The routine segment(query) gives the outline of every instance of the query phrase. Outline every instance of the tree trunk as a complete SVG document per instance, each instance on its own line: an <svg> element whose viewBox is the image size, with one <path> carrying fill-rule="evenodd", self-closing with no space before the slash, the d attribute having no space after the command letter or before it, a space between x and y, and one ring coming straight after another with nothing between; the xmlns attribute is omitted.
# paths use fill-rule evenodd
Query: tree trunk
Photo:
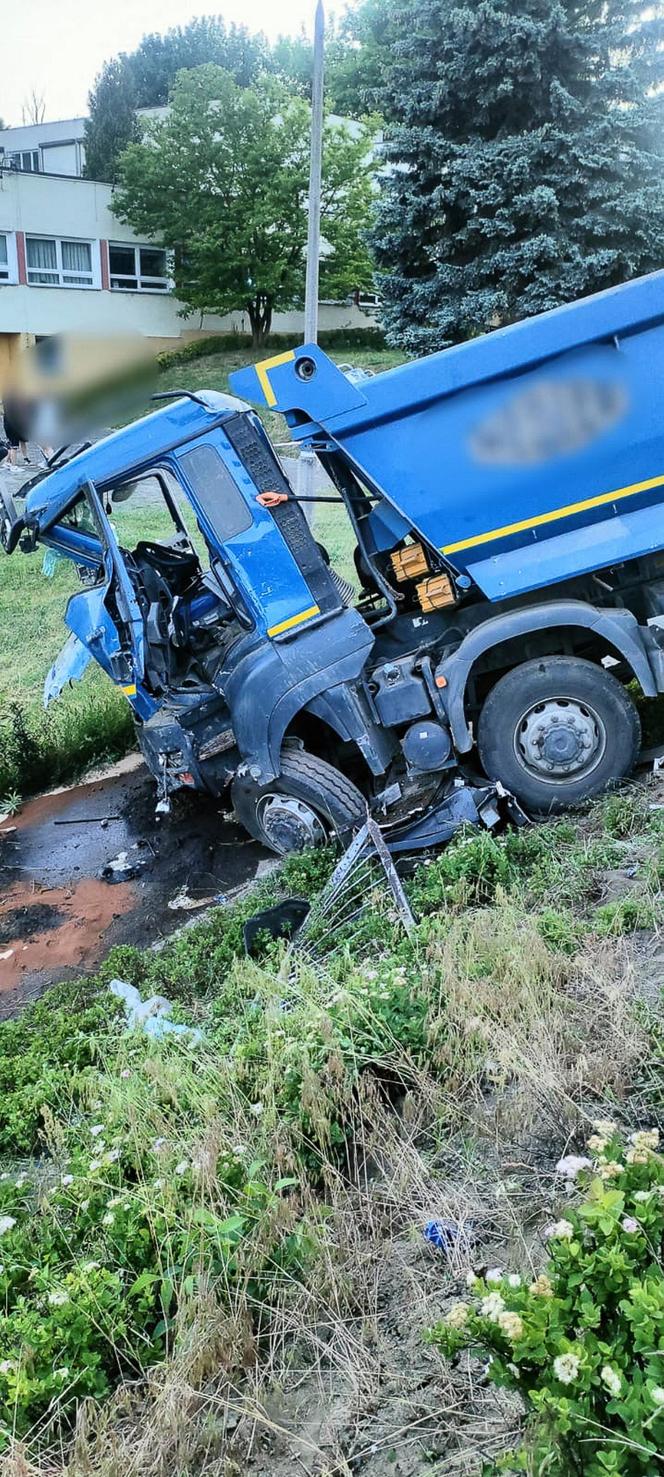
<svg viewBox="0 0 664 1477"><path fill-rule="evenodd" d="M272 300L266 293L257 293L254 299L247 303L247 310L251 326L252 338L252 346L257 347L263 345L270 331L272 316Z"/></svg>

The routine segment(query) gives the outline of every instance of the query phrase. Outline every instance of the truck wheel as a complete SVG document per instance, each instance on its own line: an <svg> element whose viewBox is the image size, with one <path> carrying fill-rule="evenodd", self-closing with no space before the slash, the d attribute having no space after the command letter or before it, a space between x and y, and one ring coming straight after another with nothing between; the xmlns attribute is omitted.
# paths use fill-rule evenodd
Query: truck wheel
<svg viewBox="0 0 664 1477"><path fill-rule="evenodd" d="M528 810L542 814L557 812L580 803L603 789L609 782L630 773L639 751L641 738L640 720L635 705L622 685L605 669L580 658L552 656L524 662L500 679L490 693L480 713L477 734L478 749L483 768L490 778L500 780Z"/></svg>
<svg viewBox="0 0 664 1477"><path fill-rule="evenodd" d="M280 855L324 844L336 833L348 831L352 826L363 824L367 814L367 804L359 789L338 770L326 762L299 749L285 749L282 753L280 775L263 787L247 776L235 777L231 794L237 817L252 836Z"/></svg>

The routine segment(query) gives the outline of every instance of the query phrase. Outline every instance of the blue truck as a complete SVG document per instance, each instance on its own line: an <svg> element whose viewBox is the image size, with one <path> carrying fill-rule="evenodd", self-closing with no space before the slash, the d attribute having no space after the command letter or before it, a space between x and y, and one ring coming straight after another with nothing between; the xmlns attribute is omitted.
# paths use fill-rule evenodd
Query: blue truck
<svg viewBox="0 0 664 1477"><path fill-rule="evenodd" d="M397 851L444 841L461 821L495 820L497 795L508 791L530 813L549 814L580 803L631 771L641 747L635 690L651 699L664 690L664 273L658 273L371 377L344 373L314 344L279 353L230 376L234 394L178 392L142 419L91 445L62 450L30 484L21 507L2 493L0 531L5 551L44 547L72 559L82 579L63 616L71 634L45 685L49 701L94 658L131 703L140 746L166 806L173 790L190 787L224 797L250 833L279 853L319 843L374 813ZM351 586L330 564L252 404L283 414L295 444L315 452L353 529L357 581ZM116 527L116 510L148 477L168 518L170 532L127 545Z"/></svg>

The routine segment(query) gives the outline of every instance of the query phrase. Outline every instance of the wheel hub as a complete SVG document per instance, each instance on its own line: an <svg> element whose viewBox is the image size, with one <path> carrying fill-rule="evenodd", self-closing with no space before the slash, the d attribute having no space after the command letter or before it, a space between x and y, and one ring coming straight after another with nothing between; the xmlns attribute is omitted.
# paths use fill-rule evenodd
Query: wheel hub
<svg viewBox="0 0 664 1477"><path fill-rule="evenodd" d="M321 819L311 807L296 798L275 793L262 798L257 810L261 827L270 846L283 854L325 844L326 833Z"/></svg>
<svg viewBox="0 0 664 1477"><path fill-rule="evenodd" d="M605 732L599 716L585 704L560 696L535 705L522 716L516 731L516 749L521 761L540 776L555 779L577 776L598 764L605 747Z"/></svg>

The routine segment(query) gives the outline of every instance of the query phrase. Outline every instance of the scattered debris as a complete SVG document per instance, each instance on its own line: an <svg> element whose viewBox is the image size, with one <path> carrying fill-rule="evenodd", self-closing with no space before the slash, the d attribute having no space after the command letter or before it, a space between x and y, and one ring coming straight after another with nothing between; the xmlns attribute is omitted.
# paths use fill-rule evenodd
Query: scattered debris
<svg viewBox="0 0 664 1477"><path fill-rule="evenodd" d="M0 952L0 961L4 962L12 958L15 952L14 948L11 948Z"/></svg>
<svg viewBox="0 0 664 1477"><path fill-rule="evenodd" d="M212 906L225 904L228 900L224 893L219 893L201 898L192 898L189 894L185 883L167 904L168 908L173 911L193 911Z"/></svg>
<svg viewBox="0 0 664 1477"><path fill-rule="evenodd" d="M257 946L262 935L267 935L274 939L294 939L305 921L310 911L310 904L307 900L294 897L260 911L248 919L244 926L243 934L246 953L252 958L258 951Z"/></svg>
<svg viewBox="0 0 664 1477"><path fill-rule="evenodd" d="M169 1019L173 1004L165 997L153 996L144 1001L136 987L119 979L112 979L109 984L110 991L117 998L123 1001L127 1018L127 1024L130 1029L140 1029L146 1035L154 1039L160 1039L169 1034L188 1038L192 1044L202 1041L202 1032L198 1029L174 1022Z"/></svg>
<svg viewBox="0 0 664 1477"><path fill-rule="evenodd" d="M415 921L392 858L378 825L371 818L363 825L342 857L328 882L314 902L294 942L293 949L306 955L310 962L323 966L340 948L346 948L354 936L365 924L367 913L382 915L393 924L400 924L408 935L413 931Z"/></svg>
<svg viewBox="0 0 664 1477"><path fill-rule="evenodd" d="M3 826L0 830L0 836L9 835L16 832L18 826L14 825L9 826Z"/></svg>
<svg viewBox="0 0 664 1477"><path fill-rule="evenodd" d="M469 1221L462 1224L451 1220L442 1218L428 1221L425 1225L422 1233L425 1239L438 1250L449 1253L456 1249L469 1250L476 1238L473 1223Z"/></svg>
<svg viewBox="0 0 664 1477"><path fill-rule="evenodd" d="M103 826L107 825L111 821L120 821L121 817L115 813L115 815L95 816L80 816L68 818L54 819L53 824L57 826L89 824L99 824Z"/></svg>
<svg viewBox="0 0 664 1477"><path fill-rule="evenodd" d="M101 879L110 883L126 883L136 877L144 862L137 858L130 858L129 852L121 851L117 856L103 867L100 874Z"/></svg>

